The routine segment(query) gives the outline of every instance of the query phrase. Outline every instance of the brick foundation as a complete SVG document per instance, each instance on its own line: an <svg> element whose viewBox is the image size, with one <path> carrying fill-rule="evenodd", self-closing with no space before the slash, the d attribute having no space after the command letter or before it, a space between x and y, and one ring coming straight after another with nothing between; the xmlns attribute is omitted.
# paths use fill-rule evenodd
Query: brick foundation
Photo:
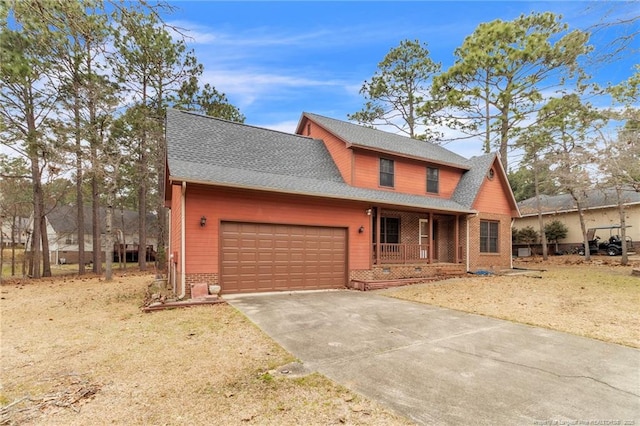
<svg viewBox="0 0 640 426"><path fill-rule="evenodd" d="M219 280L218 273L194 273L192 274L186 274L185 280L186 282L186 291L185 298L191 298L191 290L192 286L203 283L207 285L215 285L219 284Z"/></svg>
<svg viewBox="0 0 640 426"><path fill-rule="evenodd" d="M413 282L418 282L422 280L430 280L463 275L465 274L465 266L462 264L455 264L441 263L439 264L414 264L392 265L376 265L370 270L354 270L350 272L350 283L349 287L362 290L371 289L376 287L376 283L381 283L385 288L394 285L404 285Z"/></svg>
<svg viewBox="0 0 640 426"><path fill-rule="evenodd" d="M432 264L428 265L418 264L410 264L406 265L382 265L374 266L372 272L372 280L390 280L397 279L420 278L430 278L435 276L465 274L464 265L458 264Z"/></svg>

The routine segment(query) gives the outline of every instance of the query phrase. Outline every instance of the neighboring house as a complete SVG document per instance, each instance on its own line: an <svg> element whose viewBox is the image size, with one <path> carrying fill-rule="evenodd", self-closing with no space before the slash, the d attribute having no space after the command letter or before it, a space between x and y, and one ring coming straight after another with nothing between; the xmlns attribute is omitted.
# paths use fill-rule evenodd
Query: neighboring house
<svg viewBox="0 0 640 426"><path fill-rule="evenodd" d="M497 153L467 159L437 145L313 114L303 113L295 135L170 109L167 113L166 135L168 147L166 204L170 209L170 280L179 296L189 296L194 284L220 284L223 293L354 287L362 288L377 281L429 277L446 274L462 274L480 269L502 269L511 267L511 222L519 213Z"/></svg>
<svg viewBox="0 0 640 426"><path fill-rule="evenodd" d="M30 220L26 217L16 217L15 220L11 217L0 218L0 232L2 232L2 245L5 247L11 247L12 241L12 234L13 236L15 247L24 247L27 240L27 231Z"/></svg>
<svg viewBox="0 0 640 426"><path fill-rule="evenodd" d="M573 197L569 193L553 196L541 195L540 203L544 224L557 220L564 224L568 229L568 234L566 238L559 241L559 251L567 251L583 244L583 238L578 211ZM596 189L585 192L584 216L586 228L607 227L620 225L620 218L617 197L615 189ZM628 227L625 234L632 239L635 247L640 247L640 193L630 190L626 190L622 192L625 208L625 220ZM514 228L521 229L530 226L539 232L540 228L538 217L537 201L535 197L517 203L522 217L515 219ZM594 233L602 239L608 239L612 235L619 235L621 231L601 229ZM525 245L514 245L515 249Z"/></svg>
<svg viewBox="0 0 640 426"><path fill-rule="evenodd" d="M55 264L64 263L78 263L79 259L77 213L76 205L65 205L52 208L46 215L50 255L50 261ZM138 241L138 212L129 210L113 209L113 232L114 244L125 244L129 250L135 245L137 249ZM85 206L83 211L84 217L84 262L88 263L93 259L92 210L90 206ZM156 247L156 226L157 218L150 214L147 218L147 244ZM105 224L106 208L99 208L100 217L101 243L102 258L104 261L105 245Z"/></svg>

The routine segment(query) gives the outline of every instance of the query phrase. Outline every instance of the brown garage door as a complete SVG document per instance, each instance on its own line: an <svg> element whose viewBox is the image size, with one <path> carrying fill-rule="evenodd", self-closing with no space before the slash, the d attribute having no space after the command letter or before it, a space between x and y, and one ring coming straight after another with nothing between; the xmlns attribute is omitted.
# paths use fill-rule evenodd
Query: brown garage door
<svg viewBox="0 0 640 426"><path fill-rule="evenodd" d="M221 226L221 284L223 293L232 293L289 290L342 288L346 282L346 230L342 228L316 227L288 225L223 222Z"/></svg>

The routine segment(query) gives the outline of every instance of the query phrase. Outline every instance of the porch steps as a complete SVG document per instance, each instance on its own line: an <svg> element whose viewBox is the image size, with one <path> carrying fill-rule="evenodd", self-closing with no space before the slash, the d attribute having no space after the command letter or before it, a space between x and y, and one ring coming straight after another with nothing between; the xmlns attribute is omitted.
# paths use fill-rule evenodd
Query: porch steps
<svg viewBox="0 0 640 426"><path fill-rule="evenodd" d="M442 274L436 276L417 278L411 278L387 280L351 280L350 284L350 288L362 291L378 290L387 288L398 287L412 284L433 282L461 276L465 274L457 271L442 271Z"/></svg>

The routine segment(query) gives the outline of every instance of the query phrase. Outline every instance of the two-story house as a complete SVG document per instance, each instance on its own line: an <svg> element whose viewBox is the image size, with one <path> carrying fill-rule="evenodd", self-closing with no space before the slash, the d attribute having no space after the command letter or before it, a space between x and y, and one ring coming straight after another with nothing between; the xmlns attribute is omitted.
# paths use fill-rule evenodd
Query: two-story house
<svg viewBox="0 0 640 426"><path fill-rule="evenodd" d="M165 201L171 212L169 257L170 279L178 296L188 297L192 284L220 284L223 293L355 287L363 288L381 281L389 282L463 273L480 269L505 269L511 266L511 221L520 214L498 157L495 153L467 159L438 145L304 112L294 135L175 110L168 110L166 133L168 147Z"/></svg>

